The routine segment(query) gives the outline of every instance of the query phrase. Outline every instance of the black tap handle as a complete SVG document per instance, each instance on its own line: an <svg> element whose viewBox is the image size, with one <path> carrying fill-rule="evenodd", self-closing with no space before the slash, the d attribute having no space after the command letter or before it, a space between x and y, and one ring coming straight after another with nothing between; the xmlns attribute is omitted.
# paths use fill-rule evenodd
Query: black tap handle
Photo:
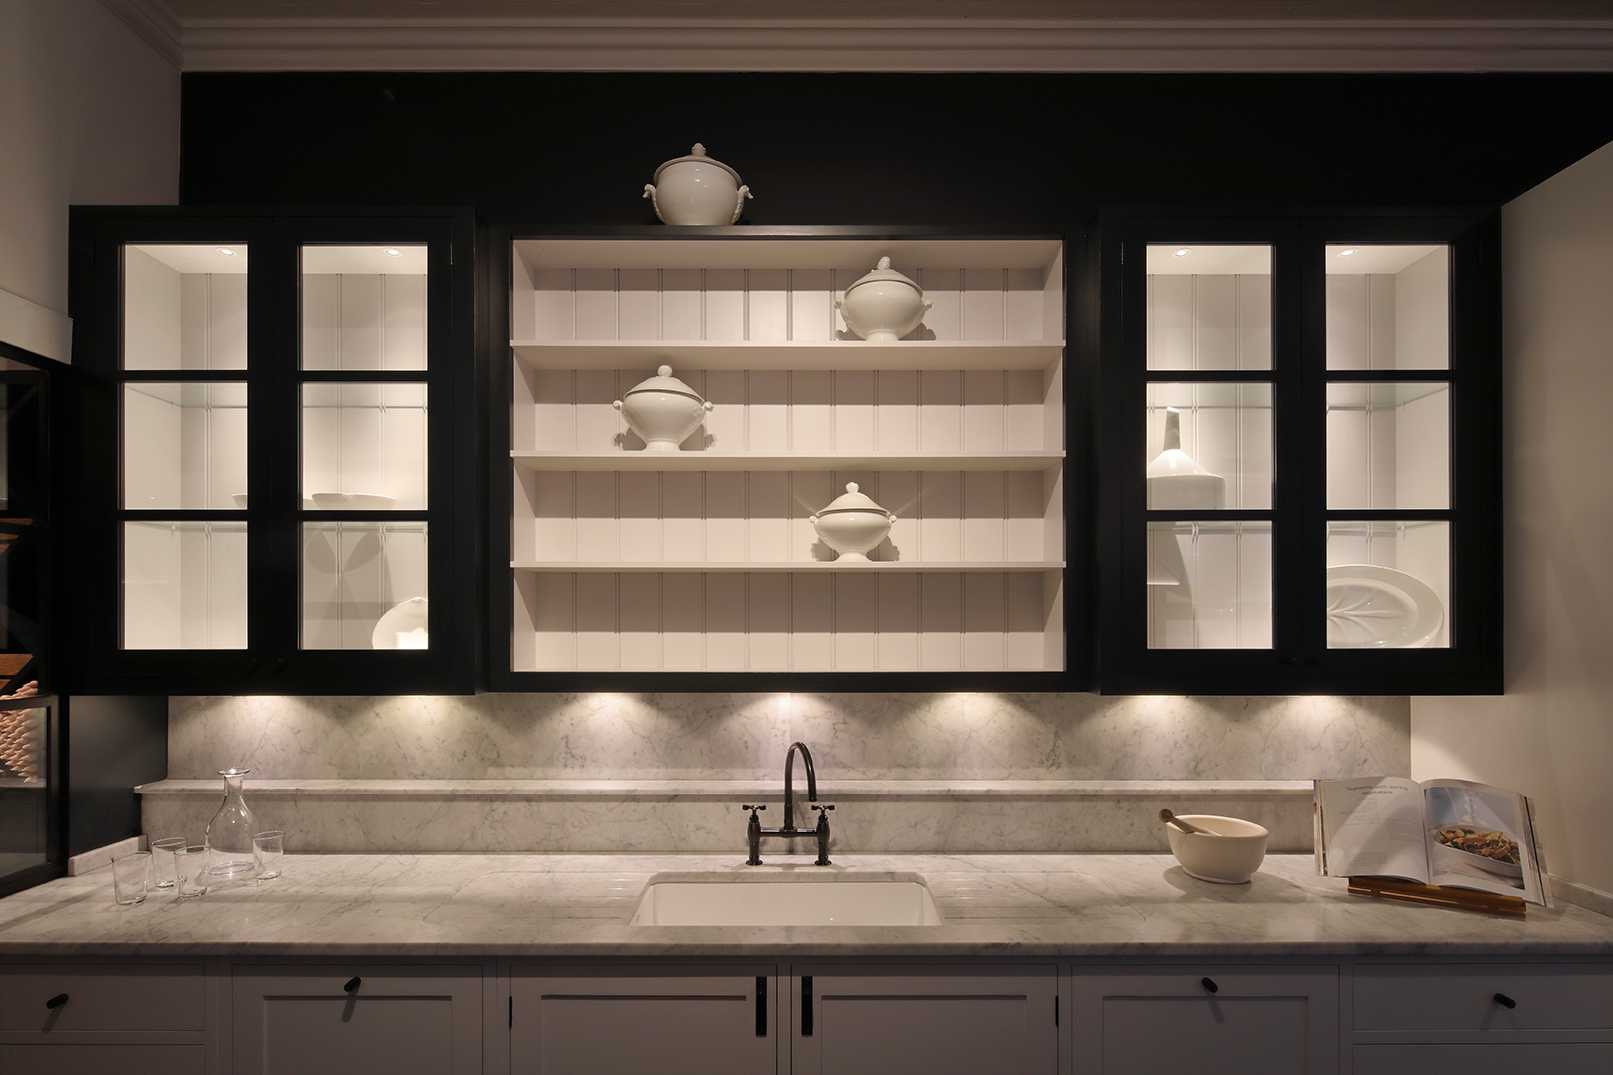
<svg viewBox="0 0 1613 1075"><path fill-rule="evenodd" d="M810 805L809 809L816 811L831 811L835 809L835 806L831 804L816 805Z"/></svg>
<svg viewBox="0 0 1613 1075"><path fill-rule="evenodd" d="M69 1001L69 995L66 993L61 993L49 999L44 1003L47 1009L54 1010L63 1006Z"/></svg>
<svg viewBox="0 0 1613 1075"><path fill-rule="evenodd" d="M741 809L744 810L748 810L753 812L765 810L767 807L764 805L758 805L742 804Z"/></svg>

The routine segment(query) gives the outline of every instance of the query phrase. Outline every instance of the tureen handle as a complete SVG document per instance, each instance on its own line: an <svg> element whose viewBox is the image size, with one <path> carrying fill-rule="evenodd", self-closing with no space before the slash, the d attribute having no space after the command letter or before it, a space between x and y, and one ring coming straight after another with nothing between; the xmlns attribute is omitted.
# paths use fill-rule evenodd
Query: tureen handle
<svg viewBox="0 0 1613 1075"><path fill-rule="evenodd" d="M809 524L816 525L819 517L815 514L809 516Z"/></svg>
<svg viewBox="0 0 1613 1075"><path fill-rule="evenodd" d="M616 410L621 410L623 405L623 401L619 400L615 400L612 405Z"/></svg>
<svg viewBox="0 0 1613 1075"><path fill-rule="evenodd" d="M749 190L748 185L741 185L737 191L735 207L729 224L737 223L742 213L744 206L744 201L748 198L754 198Z"/></svg>
<svg viewBox="0 0 1613 1075"><path fill-rule="evenodd" d="M661 215L656 197L656 187L652 184L645 184L644 191L642 197L649 198L651 202L659 219Z"/></svg>

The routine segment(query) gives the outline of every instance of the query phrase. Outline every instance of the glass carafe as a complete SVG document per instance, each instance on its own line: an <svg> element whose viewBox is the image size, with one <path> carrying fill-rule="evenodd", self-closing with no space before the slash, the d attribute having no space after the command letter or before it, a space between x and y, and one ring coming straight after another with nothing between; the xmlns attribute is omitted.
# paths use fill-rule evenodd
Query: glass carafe
<svg viewBox="0 0 1613 1075"><path fill-rule="evenodd" d="M256 819L243 798L243 779L250 769L232 768L219 771L219 775L224 778L225 792L222 804L208 825L205 838L209 853L208 873L214 878L224 880L251 876L256 870L253 837L257 829Z"/></svg>

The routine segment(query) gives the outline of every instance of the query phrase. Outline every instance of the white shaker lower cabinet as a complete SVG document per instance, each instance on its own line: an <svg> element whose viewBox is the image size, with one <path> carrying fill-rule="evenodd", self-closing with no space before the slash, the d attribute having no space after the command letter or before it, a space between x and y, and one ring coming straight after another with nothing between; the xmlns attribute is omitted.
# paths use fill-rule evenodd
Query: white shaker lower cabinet
<svg viewBox="0 0 1613 1075"><path fill-rule="evenodd" d="M1072 1075L1148 1075L1189 1068L1198 1075L1297 1075L1338 1071L1338 973L1334 966L1267 967L1230 965L1180 965L1163 967L1074 967L1070 1004Z"/></svg>
<svg viewBox="0 0 1613 1075"><path fill-rule="evenodd" d="M1435 1075L1445 1072L1475 1075L1540 1071L1560 1075L1613 1072L1613 967L1606 964L1453 962L1449 963L1357 963L1353 969L1351 1057L1354 1075Z"/></svg>
<svg viewBox="0 0 1613 1075"><path fill-rule="evenodd" d="M0 1071L8 1075L102 1075L201 1075L211 1069L214 992L203 964L119 963L97 964L16 964L0 967Z"/></svg>
<svg viewBox="0 0 1613 1075"><path fill-rule="evenodd" d="M233 1075L349 1075L356 1072L407 1072L411 1075L479 1075L482 1071L484 967L477 965L327 965L238 965L233 975Z"/></svg>
<svg viewBox="0 0 1613 1075"><path fill-rule="evenodd" d="M791 1075L1054 1075L1058 1070L1058 974L1055 966L919 966L819 967L796 965L791 972Z"/></svg>
<svg viewBox="0 0 1613 1075"><path fill-rule="evenodd" d="M521 1075L773 1075L779 1068L778 980L775 966L665 967L513 967L510 982L510 1073Z"/></svg>

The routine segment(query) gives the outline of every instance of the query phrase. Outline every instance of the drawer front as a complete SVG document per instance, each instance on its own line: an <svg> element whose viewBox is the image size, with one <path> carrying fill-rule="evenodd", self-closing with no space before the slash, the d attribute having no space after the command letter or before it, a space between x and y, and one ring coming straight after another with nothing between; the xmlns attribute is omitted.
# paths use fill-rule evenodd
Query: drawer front
<svg viewBox="0 0 1613 1075"><path fill-rule="evenodd" d="M9 1075L161 1075L204 1075L207 1069L205 1045L13 1044L0 1046L0 1070Z"/></svg>
<svg viewBox="0 0 1613 1075"><path fill-rule="evenodd" d="M1352 1051L1354 1075L1526 1075L1530 1073L1549 1073L1553 1075L1604 1075L1613 1069L1613 1044L1542 1043L1538 1044L1392 1045L1357 1045Z"/></svg>
<svg viewBox="0 0 1613 1075"><path fill-rule="evenodd" d="M0 967L0 1030L50 1033L76 1031L202 1031L206 1029L205 974L202 964L168 964L160 965L21 965ZM52 1006L50 1002L65 995L66 999Z"/></svg>
<svg viewBox="0 0 1613 1075"><path fill-rule="evenodd" d="M1397 964L1389 965L1357 965L1354 971L1354 1028L1366 1031L1445 1031L1598 1030L1613 1029L1613 967L1584 964ZM1497 994L1515 1003L1509 1007Z"/></svg>

